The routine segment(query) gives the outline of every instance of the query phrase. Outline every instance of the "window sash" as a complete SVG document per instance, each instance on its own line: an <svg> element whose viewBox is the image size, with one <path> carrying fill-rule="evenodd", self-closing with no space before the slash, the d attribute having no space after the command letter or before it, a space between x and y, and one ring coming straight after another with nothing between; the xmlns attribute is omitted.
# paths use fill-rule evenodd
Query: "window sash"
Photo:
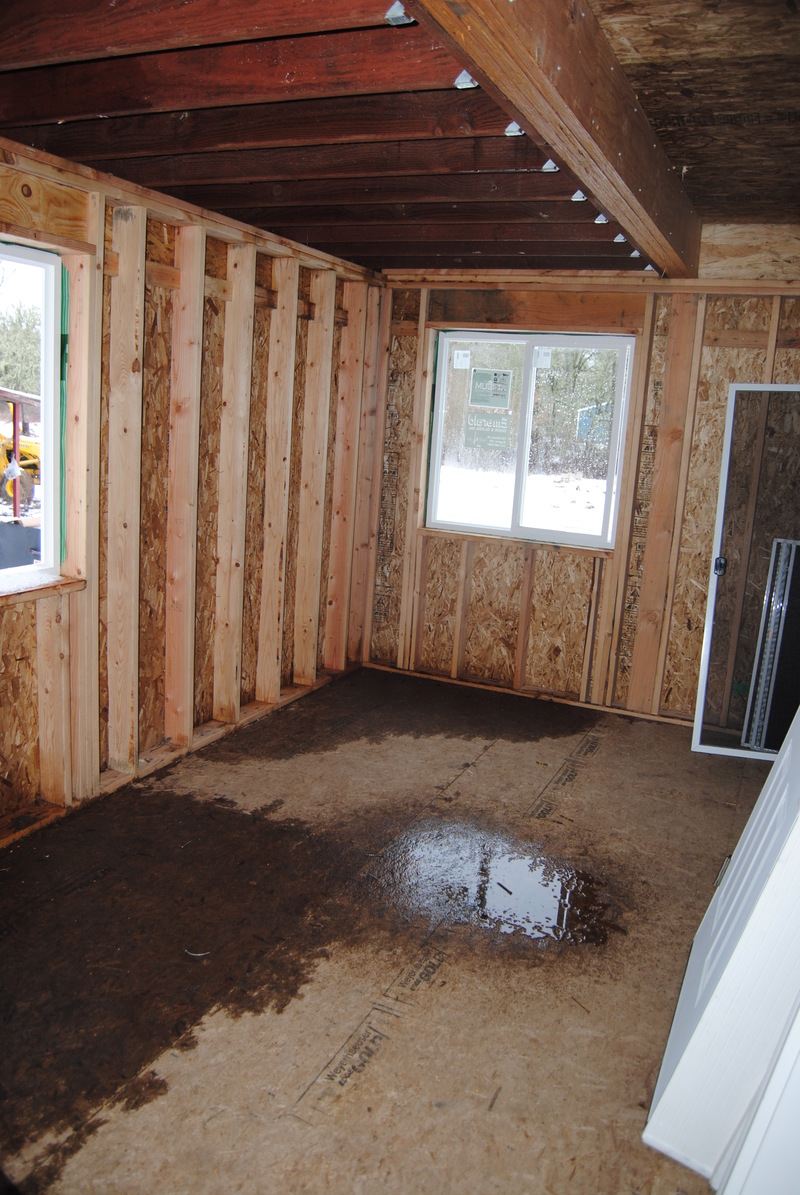
<svg viewBox="0 0 800 1195"><path fill-rule="evenodd" d="M61 550L61 467L60 458L61 436L61 307L62 265L60 257L54 253L12 243L0 242L0 260L32 265L42 269L44 284L41 330L40 385L40 477L41 497L40 561L0 571L0 588L3 593L38 585L44 577L57 576L60 568Z"/></svg>
<svg viewBox="0 0 800 1195"><path fill-rule="evenodd" d="M624 431L632 372L634 337L602 334L508 332L508 333L459 329L440 332L437 338L437 357L433 397L426 512L426 526L435 529L580 547L611 548L614 542L624 442ZM525 488L528 478L527 462L530 446L536 384L536 354L540 348L613 351L618 354L601 529L599 533L530 525L524 521ZM523 370L521 408L518 428L511 518L508 526L471 522L437 517L440 494L445 421L447 411L450 346L452 342L476 343L481 342L525 346L525 362Z"/></svg>

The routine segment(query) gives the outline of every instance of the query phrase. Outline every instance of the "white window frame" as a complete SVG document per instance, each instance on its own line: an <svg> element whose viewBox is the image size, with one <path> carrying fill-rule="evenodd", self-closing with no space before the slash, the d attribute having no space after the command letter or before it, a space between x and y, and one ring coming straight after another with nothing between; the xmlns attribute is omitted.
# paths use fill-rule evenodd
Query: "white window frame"
<svg viewBox="0 0 800 1195"><path fill-rule="evenodd" d="M527 331L489 331L464 328L438 332L436 374L434 387L425 525L431 529L604 550L612 549L615 541L626 424L629 405L636 337L632 336L586 333L542 333ZM601 533L597 534L523 526L521 516L533 413L537 350L541 348L579 348L586 345L598 349L615 350L620 353L609 446L609 463ZM523 410L520 418L511 527L497 527L438 519L433 514L437 511L446 401L447 368L450 341L482 341L527 345L522 385Z"/></svg>
<svg viewBox="0 0 800 1195"><path fill-rule="evenodd" d="M42 511L40 561L0 571L0 593L13 593L39 587L60 578L60 451L61 397L60 393L61 345L61 260L58 254L21 245L0 242L0 259L37 265L44 270L44 297L42 315L41 381L40 410L41 441L40 464Z"/></svg>

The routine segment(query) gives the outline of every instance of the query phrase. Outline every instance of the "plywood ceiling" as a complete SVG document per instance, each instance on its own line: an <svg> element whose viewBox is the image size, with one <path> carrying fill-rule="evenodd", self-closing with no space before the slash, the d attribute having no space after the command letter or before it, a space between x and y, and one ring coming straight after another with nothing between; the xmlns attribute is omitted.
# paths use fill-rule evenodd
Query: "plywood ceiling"
<svg viewBox="0 0 800 1195"><path fill-rule="evenodd" d="M662 273L691 274L696 266L699 219L786 220L800 217L800 21L795 0L664 0L656 6L646 0L516 0L513 5L495 0L407 0L412 24L387 24L390 0L6 0L0 42L0 134L378 269L421 267L640 270L651 264ZM465 69L481 86L461 91L454 82ZM512 120L524 129L523 136L506 135Z"/></svg>

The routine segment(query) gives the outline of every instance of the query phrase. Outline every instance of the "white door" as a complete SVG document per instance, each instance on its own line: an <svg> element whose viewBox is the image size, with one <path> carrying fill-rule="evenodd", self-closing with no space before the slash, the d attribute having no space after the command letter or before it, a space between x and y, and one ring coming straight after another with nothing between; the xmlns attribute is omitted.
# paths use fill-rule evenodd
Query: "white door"
<svg viewBox="0 0 800 1195"><path fill-rule="evenodd" d="M644 1134L645 1142L704 1175L716 1186L728 1170L741 1128L748 1122L797 1010L800 976L800 716L798 712L695 939Z"/></svg>

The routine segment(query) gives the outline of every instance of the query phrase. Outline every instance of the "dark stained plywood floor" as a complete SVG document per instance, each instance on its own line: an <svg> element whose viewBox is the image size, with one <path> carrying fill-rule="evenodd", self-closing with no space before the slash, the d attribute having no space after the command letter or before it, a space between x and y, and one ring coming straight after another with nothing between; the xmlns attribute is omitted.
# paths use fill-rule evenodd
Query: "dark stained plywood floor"
<svg viewBox="0 0 800 1195"><path fill-rule="evenodd" d="M733 848L766 774L763 764L691 755L689 730L365 669L149 779L96 802L0 852L0 1155L4 1172L22 1191L509 1191L673 1195L708 1191L704 1181L642 1146L640 1136L689 947L722 861Z"/></svg>

